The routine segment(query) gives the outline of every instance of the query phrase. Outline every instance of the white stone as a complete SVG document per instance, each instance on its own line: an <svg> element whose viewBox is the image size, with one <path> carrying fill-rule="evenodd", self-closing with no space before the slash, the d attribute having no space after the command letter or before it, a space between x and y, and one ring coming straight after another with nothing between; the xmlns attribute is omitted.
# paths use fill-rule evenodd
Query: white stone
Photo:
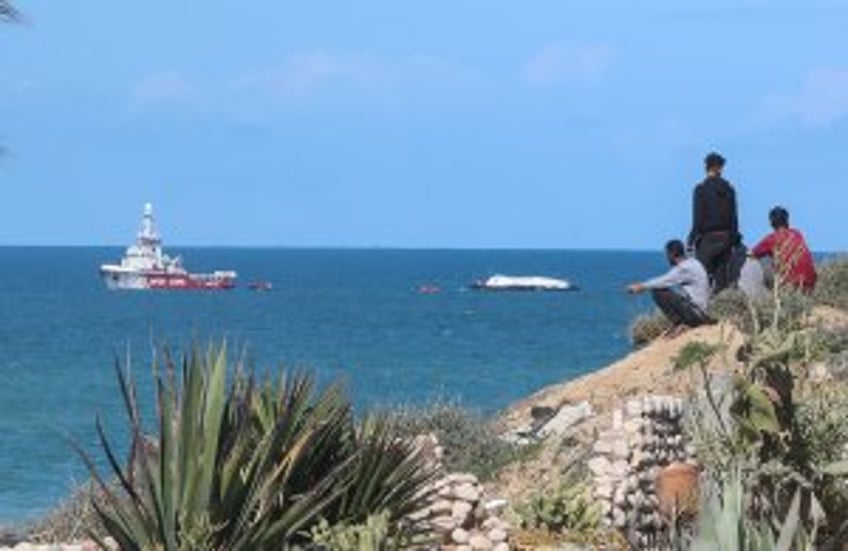
<svg viewBox="0 0 848 551"><path fill-rule="evenodd" d="M626 488L622 485L617 488L614 492L613 497L613 503L618 506L622 506L622 505L626 504L626 499L627 495Z"/></svg>
<svg viewBox="0 0 848 551"><path fill-rule="evenodd" d="M475 485L479 483L479 481L476 475L469 473L453 473L447 477L452 481L450 482L458 485L463 484L471 484Z"/></svg>
<svg viewBox="0 0 848 551"><path fill-rule="evenodd" d="M613 443L605 439L598 439L594 444L592 449L594 453L606 455L612 453L613 447Z"/></svg>
<svg viewBox="0 0 848 551"><path fill-rule="evenodd" d="M469 544L473 550L490 550L493 546L491 541L485 536L481 534L477 533L472 535L469 539Z"/></svg>
<svg viewBox="0 0 848 551"><path fill-rule="evenodd" d="M631 399L626 402L625 409L626 412L629 417L640 417L644 411L642 401L635 399Z"/></svg>
<svg viewBox="0 0 848 551"><path fill-rule="evenodd" d="M414 522L418 522L427 518L431 515L431 510L428 506L409 514L407 517Z"/></svg>
<svg viewBox="0 0 848 551"><path fill-rule="evenodd" d="M595 487L595 495L600 498L607 499L611 499L613 495L613 488L612 484L600 484Z"/></svg>
<svg viewBox="0 0 848 551"><path fill-rule="evenodd" d="M616 528L623 529L627 524L627 518L625 512L617 507L613 509L612 517L613 519L613 524Z"/></svg>
<svg viewBox="0 0 848 551"><path fill-rule="evenodd" d="M438 517L430 520L431 525L437 532L444 533L449 533L456 529L457 525L456 520L450 517Z"/></svg>
<svg viewBox="0 0 848 551"><path fill-rule="evenodd" d="M629 466L626 460L620 459L612 463L610 471L613 476L619 479L624 479L627 475L629 471Z"/></svg>
<svg viewBox="0 0 848 551"><path fill-rule="evenodd" d="M642 429L644 422L640 417L628 418L623 425L623 430L629 434L634 434L639 433Z"/></svg>
<svg viewBox="0 0 848 551"><path fill-rule="evenodd" d="M492 549L492 551L509 551L510 549L509 544L505 542L498 542L500 543L496 543Z"/></svg>
<svg viewBox="0 0 848 551"><path fill-rule="evenodd" d="M470 537L468 532L462 528L456 528L451 534L451 539L454 543L459 544L464 544L468 543Z"/></svg>
<svg viewBox="0 0 848 551"><path fill-rule="evenodd" d="M544 438L556 435L561 437L570 428L592 415L592 408L588 401L584 401L576 405L563 407L548 421L538 430L538 435Z"/></svg>
<svg viewBox="0 0 848 551"><path fill-rule="evenodd" d="M586 463L590 471L597 477L606 475L611 472L611 463L606 457L596 456L591 459Z"/></svg>
<svg viewBox="0 0 848 551"><path fill-rule="evenodd" d="M451 513L453 506L453 502L449 500L445 499L441 499L433 503L430 507L431 514L435 516Z"/></svg>
<svg viewBox="0 0 848 551"><path fill-rule="evenodd" d="M630 449L628 445L627 441L622 439L617 441L613 442L612 449L612 455L617 458L627 459L630 453Z"/></svg>
<svg viewBox="0 0 848 551"><path fill-rule="evenodd" d="M508 505L508 500L500 498L496 498L487 501L484 505L484 509L487 513L492 514L498 514L504 510Z"/></svg>
<svg viewBox="0 0 848 551"><path fill-rule="evenodd" d="M808 376L811 383L818 384L825 382L831 379L832 377L827 365L822 362L818 362L809 366L808 371Z"/></svg>
<svg viewBox="0 0 848 551"><path fill-rule="evenodd" d="M455 498L472 503L478 501L480 497L480 491L473 485L469 483L464 483L454 488L453 493Z"/></svg>
<svg viewBox="0 0 848 551"><path fill-rule="evenodd" d="M502 542L507 539L507 535L505 531L497 528L489 531L486 536L491 542L496 543Z"/></svg>
<svg viewBox="0 0 848 551"><path fill-rule="evenodd" d="M470 503L462 501L458 501L453 504L451 515L454 519L458 520L460 523L464 523L468 516L472 512L473 507Z"/></svg>
<svg viewBox="0 0 848 551"><path fill-rule="evenodd" d="M618 430L622 428L623 424L623 411L619 408L615 408L612 413L612 427L614 430Z"/></svg>

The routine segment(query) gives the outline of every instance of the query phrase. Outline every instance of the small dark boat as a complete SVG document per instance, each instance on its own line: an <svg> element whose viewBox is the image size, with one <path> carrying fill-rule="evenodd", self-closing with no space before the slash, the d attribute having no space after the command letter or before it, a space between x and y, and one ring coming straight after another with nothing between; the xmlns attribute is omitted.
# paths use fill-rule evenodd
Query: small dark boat
<svg viewBox="0 0 848 551"><path fill-rule="evenodd" d="M267 281L253 281L248 284L249 289L256 291L270 291L272 288L272 284Z"/></svg>

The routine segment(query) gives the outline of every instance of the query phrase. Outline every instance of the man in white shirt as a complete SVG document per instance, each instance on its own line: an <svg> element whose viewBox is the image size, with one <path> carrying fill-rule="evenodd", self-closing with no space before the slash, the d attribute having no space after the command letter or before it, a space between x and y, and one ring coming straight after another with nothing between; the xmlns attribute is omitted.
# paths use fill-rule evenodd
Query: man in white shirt
<svg viewBox="0 0 848 551"><path fill-rule="evenodd" d="M627 289L632 294L639 294L649 289L657 306L676 328L695 327L714 322L706 313L710 292L709 276L703 266L697 259L686 257L684 244L678 240L670 240L665 247L666 255L671 268L667 273L646 281L629 285Z"/></svg>

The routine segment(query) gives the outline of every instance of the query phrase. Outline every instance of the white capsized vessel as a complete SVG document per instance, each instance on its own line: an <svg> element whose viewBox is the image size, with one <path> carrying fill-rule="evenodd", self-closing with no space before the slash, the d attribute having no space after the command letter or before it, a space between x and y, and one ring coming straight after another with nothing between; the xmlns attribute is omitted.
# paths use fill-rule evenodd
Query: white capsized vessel
<svg viewBox="0 0 848 551"><path fill-rule="evenodd" d="M473 289L491 291L574 291L579 289L568 280L542 276L519 276L493 275L484 280L475 281L471 286Z"/></svg>
<svg viewBox="0 0 848 551"><path fill-rule="evenodd" d="M152 205L148 202L144 208L141 225L135 243L127 248L124 256L119 264L103 264L100 268L101 277L109 289L127 290L165 289L172 290L194 289L209 290L224 290L234 288L237 275L235 271L217 271L207 274L190 273L182 267L180 257L170 257L162 252L161 238L156 229Z"/></svg>

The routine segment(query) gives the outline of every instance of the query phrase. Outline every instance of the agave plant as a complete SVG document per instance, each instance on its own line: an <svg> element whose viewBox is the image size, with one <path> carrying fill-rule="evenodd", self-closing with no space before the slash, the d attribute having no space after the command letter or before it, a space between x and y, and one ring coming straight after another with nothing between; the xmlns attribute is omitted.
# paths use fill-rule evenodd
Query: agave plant
<svg viewBox="0 0 848 551"><path fill-rule="evenodd" d="M374 422L357 427L349 401L337 384L317 393L312 377L302 373L259 382L239 366L228 381L228 364L225 346L183 356L179 369L166 353L164 371L154 368L158 426L154 437L145 432L132 379L118 367L118 378L131 430L131 460L122 468L98 418L97 432L112 474L120 483L121 492L112 490L85 451L77 448L106 497L106 506L94 504L105 528L122 549L275 549L309 540L309 530L320 522L360 524L373 514L385 513L392 530L407 513L418 508L429 498L425 489L432 477L415 449L396 438L391 424Z"/></svg>

